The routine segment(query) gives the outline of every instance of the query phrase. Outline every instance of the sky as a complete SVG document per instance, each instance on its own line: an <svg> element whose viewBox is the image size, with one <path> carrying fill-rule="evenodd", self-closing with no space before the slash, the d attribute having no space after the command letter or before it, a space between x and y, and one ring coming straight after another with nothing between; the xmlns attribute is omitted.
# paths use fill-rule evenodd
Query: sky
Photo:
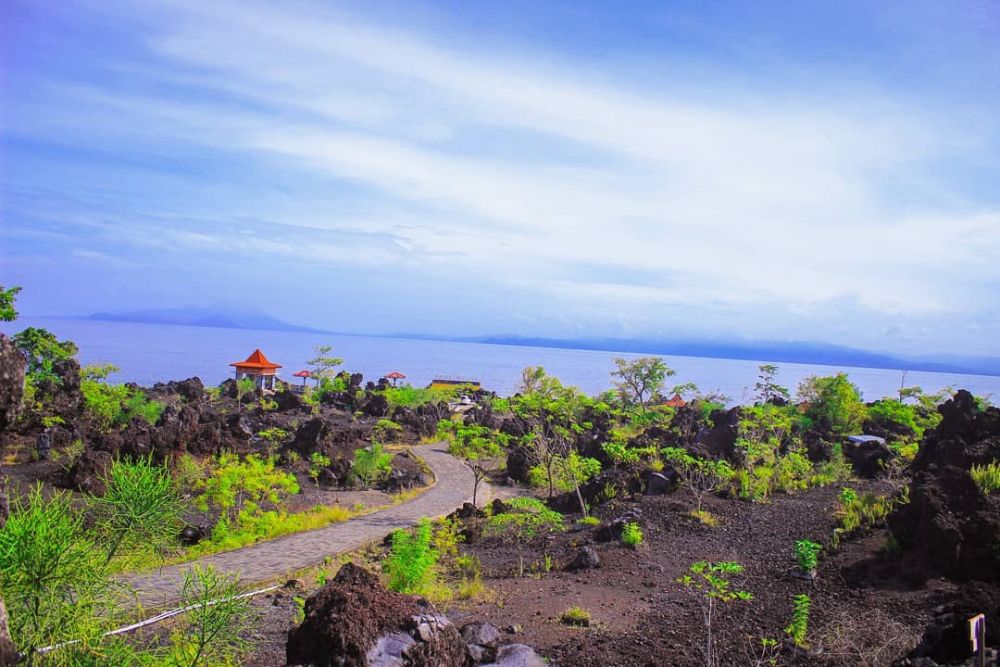
<svg viewBox="0 0 1000 667"><path fill-rule="evenodd" d="M92 312L208 305L259 310L300 325L363 333L818 341L897 353L1000 355L1000 5L993 0L878 2L693 1L315 2L62 0L58 3L0 2L0 284L22 284L21 311L33 315L85 315Z"/></svg>

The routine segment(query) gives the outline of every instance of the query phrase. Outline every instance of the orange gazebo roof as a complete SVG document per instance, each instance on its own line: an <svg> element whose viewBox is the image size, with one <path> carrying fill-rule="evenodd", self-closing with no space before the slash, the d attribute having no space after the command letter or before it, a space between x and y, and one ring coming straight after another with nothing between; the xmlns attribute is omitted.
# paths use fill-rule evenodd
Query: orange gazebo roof
<svg viewBox="0 0 1000 667"><path fill-rule="evenodd" d="M665 405L669 407L679 408L687 405L686 401L677 393L675 393L672 398L666 401Z"/></svg>
<svg viewBox="0 0 1000 667"><path fill-rule="evenodd" d="M244 361L231 363L230 365L239 368L262 369L275 369L283 367L274 363L267 359L263 352L258 348Z"/></svg>

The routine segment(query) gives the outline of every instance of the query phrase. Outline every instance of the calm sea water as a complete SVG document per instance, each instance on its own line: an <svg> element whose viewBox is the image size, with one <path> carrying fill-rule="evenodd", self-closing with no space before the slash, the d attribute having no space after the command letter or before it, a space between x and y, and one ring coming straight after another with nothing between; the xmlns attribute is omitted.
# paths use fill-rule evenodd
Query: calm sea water
<svg viewBox="0 0 1000 667"><path fill-rule="evenodd" d="M616 356L641 356L608 352L429 341L359 336L248 330L94 321L57 318L23 318L0 327L8 335L28 326L39 326L78 343L82 363L114 363L122 370L111 379L143 385L198 376L207 384L216 384L232 376L231 362L244 359L259 346L272 361L283 365L279 375L289 381L299 381L291 375L304 367L314 345L331 344L336 355L345 358L344 368L374 380L391 371L400 370L414 386L423 386L436 376L478 380L487 388L504 395L513 393L525 365L540 365L563 381L594 395L610 386L609 374ZM760 361L664 356L666 363L677 371L676 382L694 382L703 390L719 390L737 403L751 398ZM894 393L900 385L901 372L896 370L780 363L779 383L794 389L804 377L847 371L869 401ZM966 388L976 394L1000 395L1000 377L922 372L908 372L906 386L918 385L929 391L945 387Z"/></svg>

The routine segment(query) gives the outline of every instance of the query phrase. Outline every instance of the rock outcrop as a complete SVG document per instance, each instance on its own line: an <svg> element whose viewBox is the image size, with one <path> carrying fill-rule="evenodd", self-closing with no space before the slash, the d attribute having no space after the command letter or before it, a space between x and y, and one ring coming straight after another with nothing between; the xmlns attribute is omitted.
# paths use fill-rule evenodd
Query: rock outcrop
<svg viewBox="0 0 1000 667"><path fill-rule="evenodd" d="M19 415L23 394L26 360L11 338L0 333L0 432L12 427Z"/></svg>
<svg viewBox="0 0 1000 667"><path fill-rule="evenodd" d="M939 426L927 435L912 465L914 476L909 489L910 502L898 508L888 519L889 526L906 555L926 568L930 577L943 575L961 580L975 579L1000 582L1000 494L985 495L977 486L970 475L970 466L987 464L1000 459L1000 409L992 408L980 411L970 393L960 390L953 399L939 407L943 419Z"/></svg>

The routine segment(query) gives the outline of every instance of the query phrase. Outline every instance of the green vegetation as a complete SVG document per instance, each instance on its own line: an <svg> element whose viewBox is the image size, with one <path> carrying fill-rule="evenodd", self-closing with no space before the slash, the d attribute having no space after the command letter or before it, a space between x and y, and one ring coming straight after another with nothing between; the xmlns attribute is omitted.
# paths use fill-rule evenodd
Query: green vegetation
<svg viewBox="0 0 1000 667"><path fill-rule="evenodd" d="M459 385L445 388L417 388L407 384L396 387L390 387L383 391L391 409L402 408L414 409L426 404L433 403L448 402L454 400L465 387Z"/></svg>
<svg viewBox="0 0 1000 667"><path fill-rule="evenodd" d="M85 366L81 371L81 381L80 386L84 401L84 408L98 429L105 431L124 426L137 417L141 418L151 425L156 425L165 406L157 401L147 399L143 391L123 384L111 384L106 382L107 377L119 369L109 364Z"/></svg>
<svg viewBox="0 0 1000 667"><path fill-rule="evenodd" d="M539 488L543 488L550 483L555 490L563 492L575 491L581 512L585 517L589 512L580 492L580 485L601 472L601 463L595 459L581 456L575 451L570 451L566 456L555 454L551 458L550 468L540 465L533 466L529 471L528 478L531 485Z"/></svg>
<svg viewBox="0 0 1000 667"><path fill-rule="evenodd" d="M415 594L426 594L435 585L437 575L435 569L439 555L432 545L432 529L430 520L425 518L411 531L401 529L393 532L391 552L382 565L387 577L387 588L397 592Z"/></svg>
<svg viewBox="0 0 1000 667"><path fill-rule="evenodd" d="M185 571L180 605L189 609L185 616L185 623L170 634L171 646L166 655L159 659L156 664L184 667L236 664L236 660L248 650L249 644L244 634L250 615L249 598L239 598L240 589L236 578L222 575L213 568L196 566Z"/></svg>
<svg viewBox="0 0 1000 667"><path fill-rule="evenodd" d="M567 609L561 614L560 619L563 624L580 627L586 627L590 625L591 621L591 616L589 612L583 608L578 606L574 606Z"/></svg>
<svg viewBox="0 0 1000 667"><path fill-rule="evenodd" d="M13 321L17 319L18 315L15 306L17 295L21 292L22 288L18 286L13 286L9 288L5 288L0 284L0 321Z"/></svg>
<svg viewBox="0 0 1000 667"><path fill-rule="evenodd" d="M374 426L372 432L372 439L383 444L393 444L399 442L403 434L403 429L401 425L387 418L381 418Z"/></svg>
<svg viewBox="0 0 1000 667"><path fill-rule="evenodd" d="M126 550L138 548L156 550L173 543L183 525L182 514L186 508L177 483L165 467L154 465L150 458L134 462L115 460L104 477L106 491L103 496L90 498L90 502L97 530L107 548L105 564L109 563L121 549Z"/></svg>
<svg viewBox="0 0 1000 667"><path fill-rule="evenodd" d="M43 397L50 395L54 388L62 385L62 380L55 372L56 364L71 358L78 352L77 346L72 341L59 341L54 334L42 328L29 327L11 337L13 342L27 357L26 380L26 396Z"/></svg>
<svg viewBox="0 0 1000 667"><path fill-rule="evenodd" d="M614 361L616 369L610 373L614 379L613 383L620 395L622 402L625 406L638 406L641 412L646 412L648 402L662 392L666 378L675 375L675 371L667 366L661 357L652 356L634 359L616 358Z"/></svg>
<svg viewBox="0 0 1000 667"><path fill-rule="evenodd" d="M514 498L507 502L511 511L495 514L488 518L484 528L484 535L493 536L516 541L528 541L546 532L561 532L563 528L563 516L536 499L528 497Z"/></svg>
<svg viewBox="0 0 1000 667"><path fill-rule="evenodd" d="M624 525L621 537L622 543L632 548L636 548L642 544L644 540L643 531L637 523L633 522L628 522Z"/></svg>
<svg viewBox="0 0 1000 667"><path fill-rule="evenodd" d="M806 638L808 629L811 601L809 596L805 594L798 594L793 599L793 610L791 622L785 631L793 641L796 646L803 647L807 647Z"/></svg>
<svg viewBox="0 0 1000 667"><path fill-rule="evenodd" d="M449 453L463 461L473 474L474 479L473 494L473 506L477 504L478 490L482 481L502 469L504 449L509 440L509 436L483 426L450 420L440 420L437 431L438 437L449 441Z"/></svg>
<svg viewBox="0 0 1000 667"><path fill-rule="evenodd" d="M1000 490L1000 461L994 461L985 465L973 465L970 470L971 476L983 494L987 495Z"/></svg>
<svg viewBox="0 0 1000 667"><path fill-rule="evenodd" d="M262 536L271 533L271 524L282 521L284 515L274 510L265 510L264 503L277 507L283 498L289 494L299 492L299 486L292 474L276 469L274 459L251 454L242 459L237 454L227 453L220 455L209 477L197 484L203 492L197 499L197 505L203 512L214 506L222 513L212 533L212 541L223 543L230 538L241 543L247 534Z"/></svg>
<svg viewBox="0 0 1000 667"><path fill-rule="evenodd" d="M849 434L858 432L866 415L866 409L858 389L849 379L846 373L840 373L831 377L809 377L800 384L798 391L799 399L809 404L806 413L814 422L824 421L837 434Z"/></svg>
<svg viewBox="0 0 1000 667"><path fill-rule="evenodd" d="M728 463L722 460L706 460L691 455L685 450L673 447L667 447L662 450L663 458L671 464L684 486L691 494L695 501L696 505L694 512L699 518L703 515L702 505L705 494L718 489L733 477L734 472Z"/></svg>
<svg viewBox="0 0 1000 667"><path fill-rule="evenodd" d="M896 499L867 492L859 496L854 490L847 487L842 490L839 499L839 506L834 515L838 525L834 530L831 544L832 548L837 548L841 540L883 525L890 512L899 504L905 504L908 500L908 495L904 492L903 496Z"/></svg>
<svg viewBox="0 0 1000 667"><path fill-rule="evenodd" d="M372 442L369 447L361 448L355 451L351 471L354 478L362 488L370 488L382 482L388 478L391 472L392 454L385 452L382 443Z"/></svg>
<svg viewBox="0 0 1000 667"><path fill-rule="evenodd" d="M313 347L315 356L306 363L312 367L312 377L319 379L328 379L333 377L333 369L343 364L343 358L331 356L332 346L328 345L317 345Z"/></svg>
<svg viewBox="0 0 1000 667"><path fill-rule="evenodd" d="M733 562L712 562L700 561L691 565L688 573L676 579L687 592L693 596L701 609L706 636L702 651L706 667L713 667L718 664L718 652L714 642L714 625L719 607L733 602L753 600L750 592L734 589L731 578L742 573L744 568L740 564Z"/></svg>
<svg viewBox="0 0 1000 667"><path fill-rule="evenodd" d="M813 541L806 539L798 540L794 543L794 553L796 561L801 572L806 573L814 571L818 562L818 557L822 549L822 545Z"/></svg>
<svg viewBox="0 0 1000 667"><path fill-rule="evenodd" d="M331 462L330 458L321 452L317 451L311 454L309 458L310 465L308 475L318 487L319 482L318 480L323 470L330 466Z"/></svg>
<svg viewBox="0 0 1000 667"><path fill-rule="evenodd" d="M763 364L758 367L759 373L757 382L755 385L755 397L759 403L767 403L776 399L782 399L787 401L790 397L790 393L787 388L777 384L775 380L778 370L778 366L771 364Z"/></svg>
<svg viewBox="0 0 1000 667"><path fill-rule="evenodd" d="M256 390L256 383L251 377L245 377L240 379L236 380L236 395L238 407L238 410L242 410L243 401L246 396L255 392Z"/></svg>

